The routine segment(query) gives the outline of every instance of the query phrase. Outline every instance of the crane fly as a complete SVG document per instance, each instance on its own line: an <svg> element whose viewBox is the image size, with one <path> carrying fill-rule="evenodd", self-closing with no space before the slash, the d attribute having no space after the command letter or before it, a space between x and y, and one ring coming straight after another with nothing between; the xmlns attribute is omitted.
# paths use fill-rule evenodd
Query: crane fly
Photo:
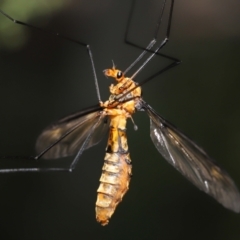
<svg viewBox="0 0 240 240"><path fill-rule="evenodd" d="M89 45L85 45L88 51L92 66L95 81L99 104L81 111L59 120L53 125L45 129L38 138L36 144L36 150L38 155L31 159L37 159L41 158L48 159L56 159L69 156L75 156L69 168L28 168L0 169L0 173L23 172L64 171L70 171L74 170L83 152L87 149L99 143L104 135L109 131L109 133L99 189L97 189L96 214L97 221L103 226L108 224L109 220L128 189L132 173L132 166L127 141L126 128L127 120L137 111L143 111L147 113L150 119L150 136L156 148L163 157L168 162L198 188L214 198L225 207L235 212L240 212L240 194L234 182L225 170L219 167L217 163L208 156L206 152L174 126L157 113L149 104L144 101L141 95L141 86L155 77L181 63L178 59L159 53L168 41L170 33L174 1L175 0L171 0L168 18L166 36L156 47L156 37L151 41L146 48L128 68L124 71L117 69L115 65L108 69L104 70L104 76L113 78L117 83L109 86L110 96L108 100L104 102L101 101L95 69L91 50ZM168 66L139 83L135 82L134 79L137 75L157 54L173 61ZM147 54L149 55L131 77L127 77L127 72L141 60ZM15 20L1 10L1 13L14 22L30 27L31 25ZM160 25L167 0L164 1L158 25Z"/></svg>

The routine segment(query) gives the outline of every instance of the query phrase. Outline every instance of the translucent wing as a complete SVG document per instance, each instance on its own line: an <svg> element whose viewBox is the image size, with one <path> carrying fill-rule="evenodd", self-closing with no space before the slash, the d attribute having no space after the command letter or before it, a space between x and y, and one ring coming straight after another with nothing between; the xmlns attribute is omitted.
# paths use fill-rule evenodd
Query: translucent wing
<svg viewBox="0 0 240 240"><path fill-rule="evenodd" d="M216 162L209 157L205 151L198 146L191 140L182 133L171 124L159 115L147 104L143 101L143 106L150 118L150 136L155 146L164 158L197 187L211 196L224 206L229 209L236 212L240 212L240 194L235 184L227 172L218 166Z"/></svg>
<svg viewBox="0 0 240 240"><path fill-rule="evenodd" d="M44 150L49 149L44 153L43 158L48 159L54 159L73 155L77 153L88 136L94 126L94 130L91 134L90 140L84 148L87 149L99 143L99 142L108 130L108 122L106 117L102 115L101 109L98 105L79 112L71 115L60 120L51 126L45 129L38 138L36 144L36 150L38 154L42 153Z"/></svg>

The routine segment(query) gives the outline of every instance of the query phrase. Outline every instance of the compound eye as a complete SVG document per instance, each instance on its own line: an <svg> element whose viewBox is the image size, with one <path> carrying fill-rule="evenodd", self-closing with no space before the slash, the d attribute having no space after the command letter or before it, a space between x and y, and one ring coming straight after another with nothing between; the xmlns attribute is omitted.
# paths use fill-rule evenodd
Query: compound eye
<svg viewBox="0 0 240 240"><path fill-rule="evenodd" d="M120 79L123 75L124 74L120 71L118 71L117 76L118 79Z"/></svg>

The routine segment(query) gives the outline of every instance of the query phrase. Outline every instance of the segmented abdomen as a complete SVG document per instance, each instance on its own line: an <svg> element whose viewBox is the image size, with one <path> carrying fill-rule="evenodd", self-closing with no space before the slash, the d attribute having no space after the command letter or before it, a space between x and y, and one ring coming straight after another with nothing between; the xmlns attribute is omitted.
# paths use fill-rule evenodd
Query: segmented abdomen
<svg viewBox="0 0 240 240"><path fill-rule="evenodd" d="M100 180L100 185L97 191L98 193L96 205L96 215L97 221L104 225L108 224L110 218L114 212L116 207L123 197L126 192L127 192L132 172L131 160L128 152L128 148L126 134L126 129L121 129L110 126L110 132L108 142L107 150L104 160L104 164L102 170L102 174Z"/></svg>

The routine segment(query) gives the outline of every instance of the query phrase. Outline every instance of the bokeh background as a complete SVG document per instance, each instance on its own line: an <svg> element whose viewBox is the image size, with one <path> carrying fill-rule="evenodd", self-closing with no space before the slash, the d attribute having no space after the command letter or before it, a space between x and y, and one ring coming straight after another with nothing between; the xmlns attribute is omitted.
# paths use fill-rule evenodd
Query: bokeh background
<svg viewBox="0 0 240 240"><path fill-rule="evenodd" d="M0 175L0 239L172 239L221 239L238 240L240 236L240 216L226 209L188 182L159 155L149 136L149 120L145 113L140 112L135 115L134 119L139 128L135 133L131 121L128 126L128 135L134 175L130 185L130 189L118 207L108 226L102 227L95 220L95 210L96 192L103 162L106 138L97 146L85 152L74 173L20 173ZM163 52L182 60L182 64L157 77L151 82L143 86L143 97L156 110L199 144L230 173L230 174L240 188L240 108L240 80L239 66L240 42L240 2L236 0L204 0L198 1L183 0L175 2L170 40ZM92 71L86 48L80 45L16 24L0 14L0 156L21 155L26 156L35 154L34 147L36 138L47 125L66 115L97 103ZM108 85L113 82L103 76L102 70L111 67L113 59L118 68L125 69L142 51L126 44L124 40L132 2L127 0L104 0L100 1L66 0L49 1L45 0L8 0L0 2L0 8L14 18L49 31L56 32L91 45L103 101L108 98ZM161 1L137 0L133 8L132 20L129 26L128 40L143 47L152 39L157 18L161 8ZM134 80L139 81L156 72L169 62L157 56ZM1 168L30 166L27 160L5 160L1 159ZM68 166L73 158L47 162L39 162L33 166ZM164 19L161 30L162 34L167 23Z"/></svg>

